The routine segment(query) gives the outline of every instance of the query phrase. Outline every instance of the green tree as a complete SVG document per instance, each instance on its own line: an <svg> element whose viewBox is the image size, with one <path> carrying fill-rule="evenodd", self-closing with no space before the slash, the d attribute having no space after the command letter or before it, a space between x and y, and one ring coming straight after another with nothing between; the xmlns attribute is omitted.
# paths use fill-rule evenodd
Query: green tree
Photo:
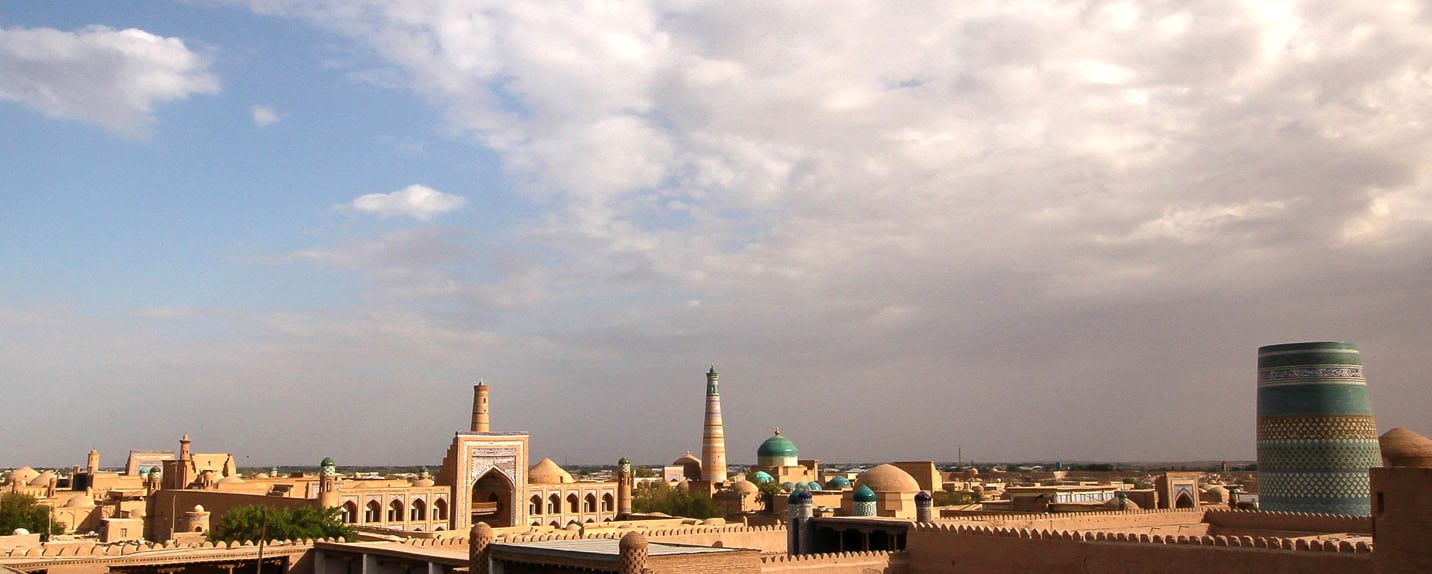
<svg viewBox="0 0 1432 574"><path fill-rule="evenodd" d="M945 506L966 505L978 502L978 499L973 492L961 491L949 491L939 490L932 493L932 504L935 506Z"/></svg>
<svg viewBox="0 0 1432 574"><path fill-rule="evenodd" d="M691 518L708 518L721 516L723 513L708 496L686 490L679 490L665 483L657 481L637 485L633 494L633 511L639 513L662 513L670 515Z"/></svg>
<svg viewBox="0 0 1432 574"><path fill-rule="evenodd" d="M758 500L762 503L764 510L768 513L774 512L774 503L775 497L781 495L781 486L773 481L757 484L758 492Z"/></svg>
<svg viewBox="0 0 1432 574"><path fill-rule="evenodd" d="M217 526L209 532L209 539L215 541L231 541L288 540L326 538L341 538L351 541L356 537L356 531L340 521L338 508L317 509L313 507L283 508L269 507L261 504L236 507L225 514Z"/></svg>
<svg viewBox="0 0 1432 574"><path fill-rule="evenodd" d="M0 496L0 535L8 535L18 528L23 528L32 533L44 533L48 530L49 534L59 534L64 532L64 524L51 521L51 507L44 505L40 505L35 497L29 495L17 493L6 493Z"/></svg>

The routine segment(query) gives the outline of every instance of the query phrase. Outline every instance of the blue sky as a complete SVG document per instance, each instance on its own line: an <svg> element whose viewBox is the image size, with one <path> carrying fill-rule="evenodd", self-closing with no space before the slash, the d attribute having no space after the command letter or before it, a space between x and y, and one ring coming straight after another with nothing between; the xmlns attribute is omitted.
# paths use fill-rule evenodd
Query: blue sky
<svg viewBox="0 0 1432 574"><path fill-rule="evenodd" d="M1009 3L903 6L717 2L484 3L453 0L306 2L235 0L175 2L8 2L0 5L0 375L9 396L0 465L72 465L96 447L115 465L125 450L169 447L186 431L202 450L235 452L254 464L308 463L332 455L343 463L434 463L466 417L472 382L492 383L496 428L533 431L535 454L569 462L664 461L699 448L705 366L721 370L732 461L742 463L777 425L809 455L829 461L919 459L1151 460L1252 458L1255 348L1293 340L1356 340L1363 348L1379 425L1428 429L1432 199L1432 30L1418 3Z"/></svg>

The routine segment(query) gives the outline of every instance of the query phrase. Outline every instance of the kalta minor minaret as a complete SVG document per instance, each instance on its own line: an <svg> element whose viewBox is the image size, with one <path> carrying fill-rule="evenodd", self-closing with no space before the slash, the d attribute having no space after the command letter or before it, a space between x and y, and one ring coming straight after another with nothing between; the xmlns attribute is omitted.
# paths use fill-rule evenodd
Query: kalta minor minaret
<svg viewBox="0 0 1432 574"><path fill-rule="evenodd" d="M706 407L702 452L702 480L713 484L727 481L727 462L724 435L724 425L722 420L718 384L718 374L713 364L707 374Z"/></svg>

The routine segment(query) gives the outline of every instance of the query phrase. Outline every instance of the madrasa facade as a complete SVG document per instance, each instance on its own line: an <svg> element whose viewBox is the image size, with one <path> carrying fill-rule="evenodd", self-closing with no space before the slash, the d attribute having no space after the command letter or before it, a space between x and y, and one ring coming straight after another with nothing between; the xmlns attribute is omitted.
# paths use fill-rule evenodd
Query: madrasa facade
<svg viewBox="0 0 1432 574"><path fill-rule="evenodd" d="M378 533L435 533L465 530L478 521L496 528L520 526L558 527L611 522L623 511L630 512L632 474L629 462L613 481L579 481L547 457L533 463L527 432L495 432L490 429L489 386L475 385L470 429L456 432L435 475L425 468L414 479L380 479L341 475L333 458L323 458L316 475L299 472L283 475L275 468L271 473L240 477L233 454L196 452L187 433L180 439L178 451L131 451L123 471L102 471L99 451L90 451L85 467L75 467L63 481L55 471L38 472L26 466L10 472L5 491L35 496L67 533L97 532L101 541L111 543L136 540L203 540L229 509L254 504L288 508L305 507L338 508L340 521L362 531Z"/></svg>

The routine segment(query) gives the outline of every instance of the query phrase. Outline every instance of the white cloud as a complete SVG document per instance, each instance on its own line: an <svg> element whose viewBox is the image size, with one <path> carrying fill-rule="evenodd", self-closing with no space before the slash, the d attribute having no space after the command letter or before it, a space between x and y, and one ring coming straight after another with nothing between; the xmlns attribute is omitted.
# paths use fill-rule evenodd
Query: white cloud
<svg viewBox="0 0 1432 574"><path fill-rule="evenodd" d="M261 105L255 105L251 107L251 115L255 125L261 128L266 127L279 122L282 119L276 111L269 107Z"/></svg>
<svg viewBox="0 0 1432 574"><path fill-rule="evenodd" d="M460 196L443 193L422 185L414 184L403 189L386 194L366 194L355 199L348 205L355 211L374 214L384 217L408 217L427 222L438 215L459 209L466 204L466 199Z"/></svg>
<svg viewBox="0 0 1432 574"><path fill-rule="evenodd" d="M69 32L46 28L18 28L0 29L0 100L13 101L49 116L90 122L127 136L143 136L152 121L156 105L198 94L216 94L220 88L218 79L208 71L208 59L190 50L181 39L163 37L138 29L116 30L101 26L92 26Z"/></svg>
<svg viewBox="0 0 1432 574"><path fill-rule="evenodd" d="M941 433L933 422L966 417L996 427L1010 386L1054 404L1026 426L1084 429L1068 440L1102 446L1108 456L1167 456L1166 452L1206 452L1206 444L1246 445L1247 413L1231 409L1170 411L1149 405L1200 403L1210 396L1246 398L1246 356L1257 344L1310 337L1420 340L1431 317L1417 299L1432 297L1425 245L1432 159L1431 23L1405 4L1266 4L1226 1L1192 4L1030 2L937 4L613 2L481 5L454 0L290 2L260 0L257 10L297 16L354 40L384 61L357 74L394 80L447 110L451 124L500 156L507 176L544 209L512 237L537 254L521 272L478 282L455 272L406 274L436 296L471 302L474 286L523 297L522 327L552 333L559 355L625 357L624 364L665 365L715 348L773 382L749 416L799 417L759 408L799 397L813 414L850 408L823 374L880 382L885 391L859 404L878 420L882 408L920 429L866 429L867 442L893 448ZM1086 413L1121 406L1153 429L1202 428L1213 434L1177 432L1151 438L1125 429L1139 420L1090 421ZM1046 432L982 437L1007 452L1050 454ZM522 367L557 380L563 375L536 361ZM942 442L930 438L914 456L936 456ZM383 291L396 275L373 273Z"/></svg>
<svg viewBox="0 0 1432 574"><path fill-rule="evenodd" d="M1240 222L1271 218L1287 207L1282 201L1251 201L1234 204L1188 207L1172 206L1165 208L1159 217L1143 222L1125 240L1141 240L1167 238L1186 243L1195 243L1213 238Z"/></svg>

